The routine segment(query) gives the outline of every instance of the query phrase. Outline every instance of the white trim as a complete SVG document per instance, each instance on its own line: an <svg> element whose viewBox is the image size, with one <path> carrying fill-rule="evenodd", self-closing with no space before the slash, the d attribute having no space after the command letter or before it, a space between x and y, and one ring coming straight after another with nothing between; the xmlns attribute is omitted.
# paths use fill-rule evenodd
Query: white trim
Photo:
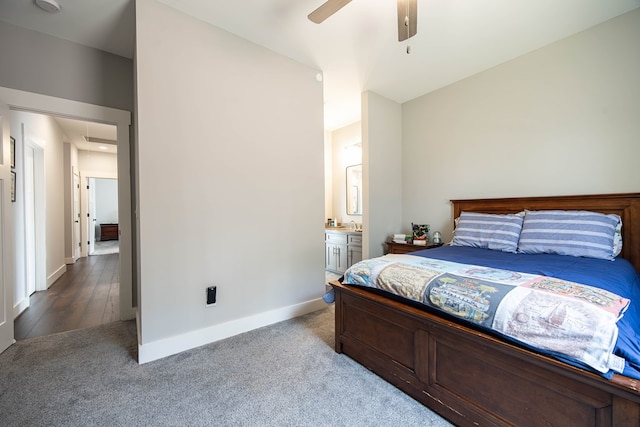
<svg viewBox="0 0 640 427"><path fill-rule="evenodd" d="M70 265L75 264L75 263L77 260L77 258L73 257L65 257L65 264Z"/></svg>
<svg viewBox="0 0 640 427"><path fill-rule="evenodd" d="M117 180L119 186L118 173L100 171L96 172L92 171L79 171L80 189L80 198L81 202L80 207L80 222L81 236L84 236L89 229L88 216L89 211L88 207L88 203L90 203L90 193L87 187L87 180L91 178L102 179L113 179ZM86 257L91 255L88 242L91 240L91 236L86 236L85 242L81 240L81 246L80 257ZM132 317L125 318L121 316L121 320L130 319ZM118 205L118 213L120 214L120 208ZM118 203L120 203L120 198L118 198ZM82 233L84 230L85 234Z"/></svg>
<svg viewBox="0 0 640 427"><path fill-rule="evenodd" d="M127 111L60 98L53 97L4 87L0 87L0 93L3 100L12 109L36 112L43 114L69 117L82 120L95 121L112 124L121 124L127 126L131 125L131 113Z"/></svg>
<svg viewBox="0 0 640 427"><path fill-rule="evenodd" d="M208 344L243 333L319 310L326 307L326 303L320 298L290 306L215 325L209 327L149 343L143 344L139 343L138 350L138 362L141 364L149 362L194 348Z"/></svg>
<svg viewBox="0 0 640 427"><path fill-rule="evenodd" d="M80 180L82 185L82 180L87 178L108 179L113 179L117 180L118 179L118 175L117 173L100 171L99 172L89 171L79 171ZM82 190L82 186L81 184L81 188Z"/></svg>
<svg viewBox="0 0 640 427"><path fill-rule="evenodd" d="M66 272L67 268L66 269L66 264L62 264L57 270L47 277L47 288L48 288Z"/></svg>
<svg viewBox="0 0 640 427"><path fill-rule="evenodd" d="M15 303L13 309L14 319L30 306L30 297L28 296L19 301L19 302Z"/></svg>
<svg viewBox="0 0 640 427"><path fill-rule="evenodd" d="M33 186L32 190L34 195L33 202L33 216L34 230L33 249L30 243L25 244L25 260L33 259L35 291L44 291L50 286L47 282L46 277L46 216L45 149L41 141L26 137L27 132L24 123L21 124L22 164L23 177L22 182L22 196L28 193L26 176L27 148L33 152L33 167L30 175L29 181ZM26 200L20 200L22 205L26 216ZM30 262L25 264L25 277L31 273L26 273ZM26 286L25 293L30 294L34 291ZM27 242L27 228L23 239Z"/></svg>
<svg viewBox="0 0 640 427"><path fill-rule="evenodd" d="M9 251L16 251L12 245L14 234L11 226L12 208L9 194L10 178L10 169L8 160L9 154L9 108L0 92L0 144L0 156L3 160L3 164L0 164L0 353L14 343L14 324L11 312L14 298L15 288L13 284L15 275L14 269L8 268L11 261Z"/></svg>

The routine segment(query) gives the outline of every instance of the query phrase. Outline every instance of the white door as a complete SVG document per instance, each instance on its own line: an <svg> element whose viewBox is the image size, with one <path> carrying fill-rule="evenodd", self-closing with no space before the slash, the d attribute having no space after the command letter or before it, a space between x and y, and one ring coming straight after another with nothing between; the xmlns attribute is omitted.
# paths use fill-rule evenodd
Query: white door
<svg viewBox="0 0 640 427"><path fill-rule="evenodd" d="M7 272L7 257L5 252L5 248L12 247L7 231L4 226L7 222L7 217L12 206L11 195L11 190L12 178L10 160L10 152L9 107L0 99L0 142L1 146L0 155L0 271L0 353L14 343L13 301L13 288L10 284L9 272Z"/></svg>
<svg viewBox="0 0 640 427"><path fill-rule="evenodd" d="M21 175L23 182L23 197L25 233L25 263L26 295L30 295L36 291L43 291L47 289L46 276L46 233L45 226L46 222L45 201L44 154L43 148L25 136L24 147L24 169ZM23 134L27 134L25 129Z"/></svg>
<svg viewBox="0 0 640 427"><path fill-rule="evenodd" d="M24 181L24 206L25 228L25 267L26 295L29 296L36 291L36 274L37 270L36 263L36 219L35 196L35 182L34 178L35 168L35 150L33 146L25 143L24 150L24 173L22 174Z"/></svg>
<svg viewBox="0 0 640 427"><path fill-rule="evenodd" d="M81 257L81 237L80 214L80 178L78 173L75 169L73 172L73 221L74 219L73 230L72 242L73 248L73 260L74 262Z"/></svg>

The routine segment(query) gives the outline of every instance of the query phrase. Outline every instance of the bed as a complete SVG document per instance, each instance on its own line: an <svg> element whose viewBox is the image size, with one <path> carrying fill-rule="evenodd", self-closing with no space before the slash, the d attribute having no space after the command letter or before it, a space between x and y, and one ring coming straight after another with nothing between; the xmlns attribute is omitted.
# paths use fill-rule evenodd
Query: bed
<svg viewBox="0 0 640 427"><path fill-rule="evenodd" d="M640 380L617 373L606 377L507 340L449 316L443 316L387 294L332 281L335 300L335 351L347 355L453 423L462 426L495 425L544 426L640 426ZM582 210L619 215L622 220L622 250L619 256L629 261L636 271L640 271L640 194L609 194L599 195L461 200L453 200L453 217L458 218L463 211L493 214L517 213L526 210Z"/></svg>

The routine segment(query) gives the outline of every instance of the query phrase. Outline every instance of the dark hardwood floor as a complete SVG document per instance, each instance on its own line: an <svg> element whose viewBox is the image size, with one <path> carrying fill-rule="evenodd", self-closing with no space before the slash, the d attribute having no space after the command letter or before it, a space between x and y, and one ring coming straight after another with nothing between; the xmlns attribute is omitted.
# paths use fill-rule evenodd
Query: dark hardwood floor
<svg viewBox="0 0 640 427"><path fill-rule="evenodd" d="M34 293L30 298L30 306L14 321L14 333L16 341L66 331L85 328L118 321L119 317L119 254L98 255L81 258L72 265L67 265L67 272L47 290Z"/></svg>

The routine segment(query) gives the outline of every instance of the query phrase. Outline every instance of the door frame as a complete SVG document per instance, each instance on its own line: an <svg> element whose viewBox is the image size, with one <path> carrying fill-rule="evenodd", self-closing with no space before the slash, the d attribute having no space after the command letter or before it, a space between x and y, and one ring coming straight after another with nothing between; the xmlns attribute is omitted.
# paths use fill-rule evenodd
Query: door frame
<svg viewBox="0 0 640 427"><path fill-rule="evenodd" d="M114 179L119 182L118 175L112 173L102 172L80 171L81 191L81 200L85 201L81 205L81 229L85 230L89 233L92 226L95 230L95 224L88 220L95 218L95 212L90 212L91 208L88 206L94 206L95 211L95 193L87 189L88 182L92 182L95 186L95 179ZM89 248L89 244L82 244L81 256L85 257L92 254L94 248ZM88 236L89 241L95 241L95 231L92 236ZM119 206L118 207L119 216L121 213Z"/></svg>
<svg viewBox="0 0 640 427"><path fill-rule="evenodd" d="M88 210L88 214L86 216L87 223L86 226L88 233L88 242L87 255L92 255L95 250L95 236L96 218L95 183L95 178L91 177L92 178L86 178L87 183L86 192L86 206Z"/></svg>
<svg viewBox="0 0 640 427"><path fill-rule="evenodd" d="M10 113L8 105L0 94L0 212L0 353L14 343L14 315L13 310L15 289L13 285L15 274L13 251L14 247L7 247L15 240L12 226L13 222L13 216L12 201L10 195L13 175L12 177L9 160L10 156L9 142L10 134Z"/></svg>
<svg viewBox="0 0 640 427"><path fill-rule="evenodd" d="M118 150L117 156L118 172L118 191L120 242L120 319L125 320L133 319L135 315L135 310L133 306L133 275L132 230L133 214L131 192L130 128L131 124L131 112L123 110L43 95L4 87L0 87L0 99L7 104L10 110L28 111L42 114L115 125L117 129L117 136ZM0 242L4 247L6 251L12 251L15 243L3 233L4 242ZM8 265L9 273L10 278L15 277L15 265ZM5 224L10 230L14 223Z"/></svg>
<svg viewBox="0 0 640 427"><path fill-rule="evenodd" d="M26 172L27 148L33 151L32 175L28 181L25 173L22 181L23 195L27 195L27 187L30 183L33 196L32 206L33 211L27 211L26 199L23 201L25 221L25 226L29 221L29 226L33 226L32 233L33 239L27 239L28 234L26 225L24 230L25 248L25 270L32 267L34 271L25 271L26 278L33 273L34 289L26 289L26 296L27 302L32 290L37 291L43 291L47 289L46 268L46 250L45 181L45 170L44 148L32 140L26 138L26 130L23 123L21 132L23 159L23 171ZM19 314L23 311L14 306L14 315Z"/></svg>
<svg viewBox="0 0 640 427"><path fill-rule="evenodd" d="M81 242L81 207L80 188L81 182L79 173L75 166L72 166L72 187L73 185L72 205L71 209L72 213L72 254L71 258L67 260L67 263L74 263L80 258L82 245Z"/></svg>

